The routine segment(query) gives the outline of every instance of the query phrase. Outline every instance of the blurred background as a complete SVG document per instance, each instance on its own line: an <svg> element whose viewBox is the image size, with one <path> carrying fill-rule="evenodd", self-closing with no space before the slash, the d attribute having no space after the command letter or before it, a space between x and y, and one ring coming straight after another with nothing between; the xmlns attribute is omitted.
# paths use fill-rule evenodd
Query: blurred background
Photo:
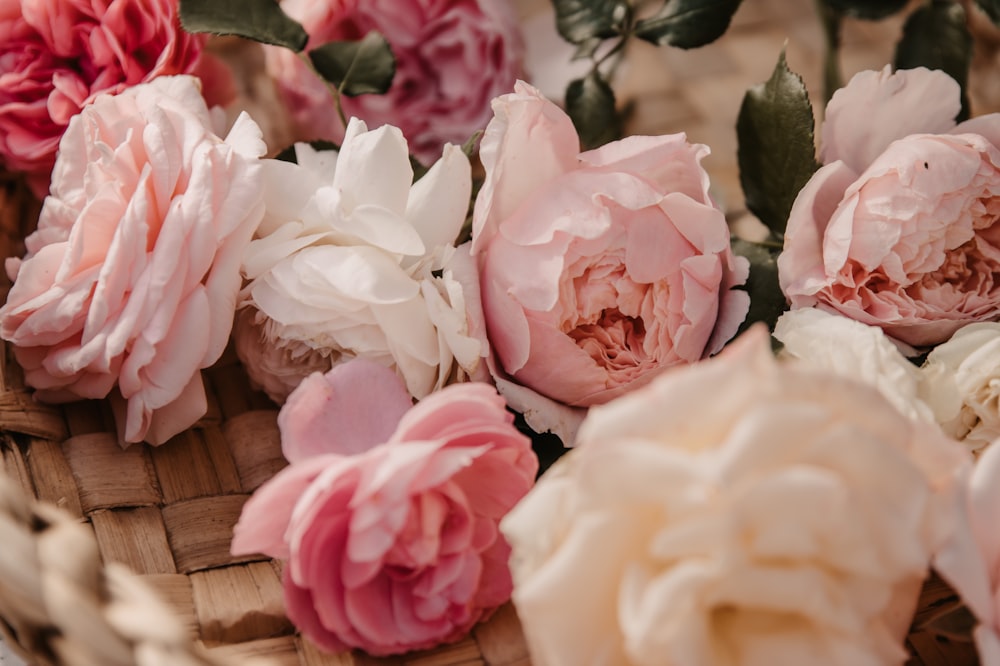
<svg viewBox="0 0 1000 666"><path fill-rule="evenodd" d="M619 104L631 110L625 127L628 134L659 134L686 132L691 141L708 144L713 152L704 163L711 176L716 199L732 220L743 213L743 198L738 176L735 122L746 89L769 78L784 44L789 68L803 77L813 99L814 113L820 120L824 61L826 42L814 0L743 0L726 35L710 45L688 51L670 47L658 47L633 39L613 85ZM566 82L586 71L568 62L573 49L562 42L555 31L553 11L549 0L514 0L524 26L529 73L534 81L552 100L561 101ZM843 28L840 64L845 83L856 71L881 68L891 61L906 16L922 3L911 2L908 10L876 22L846 18ZM1000 34L977 9L968 7L976 48L968 87L973 116L1000 110Z"/></svg>

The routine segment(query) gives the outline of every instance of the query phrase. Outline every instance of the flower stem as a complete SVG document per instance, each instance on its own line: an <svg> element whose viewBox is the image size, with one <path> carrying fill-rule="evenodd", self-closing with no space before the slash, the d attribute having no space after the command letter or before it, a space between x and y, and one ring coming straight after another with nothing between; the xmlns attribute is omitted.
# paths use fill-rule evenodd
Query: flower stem
<svg viewBox="0 0 1000 666"><path fill-rule="evenodd" d="M816 7L823 27L826 44L824 60L824 85L823 92L824 108L836 90L842 86L842 77L839 60L841 41L841 32L843 16L842 12L831 7L823 0L816 0Z"/></svg>
<svg viewBox="0 0 1000 666"><path fill-rule="evenodd" d="M305 52L299 52L298 55L312 72L316 76L326 85L333 99L335 108L343 127L346 130L348 123L346 116L343 110L341 99L341 90L331 82L327 80L321 75Z"/></svg>

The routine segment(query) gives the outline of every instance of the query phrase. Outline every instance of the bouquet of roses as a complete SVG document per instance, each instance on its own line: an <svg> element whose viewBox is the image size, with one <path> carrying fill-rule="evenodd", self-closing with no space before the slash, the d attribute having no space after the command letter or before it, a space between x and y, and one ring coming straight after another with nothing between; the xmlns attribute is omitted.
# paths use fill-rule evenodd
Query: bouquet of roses
<svg viewBox="0 0 1000 666"><path fill-rule="evenodd" d="M282 451L289 464L253 494L234 529L231 552L280 558L287 616L308 639L325 650L396 654L458 640L513 596L534 661L547 664L901 664L921 585L933 566L961 595L962 611L983 663L1000 664L1000 547L993 528L1000 505L1000 215L1000 113L970 118L956 59L928 63L913 41L964 26L965 8L936 1L910 15L895 70L862 72L832 93L816 150L809 94L781 56L770 80L747 93L739 119L740 163L748 207L764 223L758 238L734 238L701 162L710 150L680 135L620 137L613 69L632 40L690 48L720 37L740 3L666 2L652 13L627 1L554 1L556 28L592 66L568 86L564 110L523 79L521 38L511 8L500 0L215 2L20 0L0 11L0 159L46 197L24 255L6 260L12 286L0 313L0 330L39 401L108 398L115 411L121 444L163 445L198 422L208 409L202 376L231 341L251 380L278 405ZM247 111L246 87L204 48L205 31L261 41L269 85L285 117L258 122ZM571 450L536 480L544 432ZM867 3L824 0L828 28ZM273 145L260 126L284 125L299 141L291 147ZM874 3L882 16L906 3Z"/></svg>

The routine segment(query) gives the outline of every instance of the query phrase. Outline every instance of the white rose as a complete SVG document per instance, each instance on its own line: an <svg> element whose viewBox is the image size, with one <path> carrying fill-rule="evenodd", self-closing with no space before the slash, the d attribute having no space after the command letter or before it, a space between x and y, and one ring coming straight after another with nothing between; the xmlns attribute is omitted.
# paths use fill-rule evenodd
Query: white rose
<svg viewBox="0 0 1000 666"><path fill-rule="evenodd" d="M940 432L900 415L873 387L796 363L777 363L771 355L764 329L753 329L716 358L657 377L652 383L604 406L592 407L579 432L578 446L555 465L500 525L512 546L513 595L535 663L549 665L601 665L767 666L790 664L861 666L903 664L908 655L902 645L934 548L946 538L957 501L957 477L967 469L970 456Z"/></svg>
<svg viewBox="0 0 1000 666"><path fill-rule="evenodd" d="M969 324L954 334L951 339L937 346L928 356L922 369L921 391L924 399L931 407L937 420L945 432L977 452L1000 437L1000 323L984 323Z"/></svg>
<svg viewBox="0 0 1000 666"><path fill-rule="evenodd" d="M867 325L846 317L815 308L801 308L784 313L776 323L773 336L784 344L783 354L796 358L812 366L865 382L875 387L898 409L907 416L930 422L935 422L933 411L920 398L921 373L918 367L908 361L897 345L890 340L879 327Z"/></svg>
<svg viewBox="0 0 1000 666"><path fill-rule="evenodd" d="M474 308L465 306L470 295L478 299L478 286L467 249L452 247L466 216L471 189L470 163L458 147L446 145L442 158L415 184L404 137L396 127L384 126L369 132L363 122L352 119L339 153L314 151L306 145L297 146L298 164L265 160L265 217L243 263L248 283L241 295L241 307L246 309L237 320L236 348L252 379L280 403L307 374L359 356L392 368L403 378L410 393L418 399L477 370L482 352Z"/></svg>

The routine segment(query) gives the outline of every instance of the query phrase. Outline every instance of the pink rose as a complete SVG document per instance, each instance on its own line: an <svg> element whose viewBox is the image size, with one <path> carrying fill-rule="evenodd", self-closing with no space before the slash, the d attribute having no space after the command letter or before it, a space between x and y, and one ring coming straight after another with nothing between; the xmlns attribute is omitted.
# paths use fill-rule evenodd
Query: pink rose
<svg viewBox="0 0 1000 666"><path fill-rule="evenodd" d="M960 108L959 85L942 72L919 69L890 73L888 68L880 72L861 72L831 99L822 133L824 166L816 172L797 197L790 214L783 251L778 261L781 288L794 308L817 306L884 329L888 334L910 345L923 346L941 343L967 322L1000 319L1000 285L994 283L1000 268L1000 197L1000 114L990 114L956 125L954 119Z"/></svg>
<svg viewBox="0 0 1000 666"><path fill-rule="evenodd" d="M283 450L291 464L251 496L234 531L233 554L261 552L287 561L283 572L288 617L318 646L334 652L357 647L376 655L401 653L459 639L508 599L513 586L507 566L509 549L496 524L532 486L538 464L527 439L516 430L501 398L488 385L475 383L450 385L413 406L404 385L390 369L360 358L306 378L289 397L279 416Z"/></svg>
<svg viewBox="0 0 1000 666"><path fill-rule="evenodd" d="M708 147L688 143L684 135L630 137L581 154L578 137L568 116L529 85L519 81L514 93L498 98L480 150L487 177L476 201L473 226L473 252L480 254L483 310L500 375L565 405L587 406L607 401L646 382L664 368L694 362L718 351L734 334L747 313L749 296L732 288L745 282L749 264L731 253L726 220L708 196L709 177L700 165Z"/></svg>
<svg viewBox="0 0 1000 666"><path fill-rule="evenodd" d="M53 174L52 193L44 202L37 231L26 239L27 257L7 264L14 284L0 313L0 336L14 344L14 352L38 398L48 401L106 397L117 385L115 396L123 399L123 441L158 444L193 424L207 409L200 371L218 359L228 342L240 283L240 260L263 213L259 157L265 150L258 127L243 114L224 141L211 130L212 120L193 76L160 77L116 95L102 95L69 122Z"/></svg>
<svg viewBox="0 0 1000 666"><path fill-rule="evenodd" d="M179 27L176 0L0 0L0 161L9 169L29 172L36 195L44 196L60 139L70 119L100 93L116 93L160 75L199 73L216 87L205 92L220 103L232 96L233 88L228 73L218 61L202 54L203 37L190 36Z"/></svg>
<svg viewBox="0 0 1000 666"><path fill-rule="evenodd" d="M373 128L386 124L401 128L414 155L427 164L438 158L445 143L462 144L475 132L484 128L490 117L489 99L510 90L521 71L522 45L514 11L507 0L338 0L323 2L306 0L284 0L281 9L303 24L310 36L309 49L332 40L357 39L375 29L387 38L396 59L396 75L386 95L364 95L342 100L346 115L359 117ZM276 80L278 89L297 126L298 140L328 139L339 142L345 130L335 112L328 88L293 52L275 47L267 49L268 69Z"/></svg>

